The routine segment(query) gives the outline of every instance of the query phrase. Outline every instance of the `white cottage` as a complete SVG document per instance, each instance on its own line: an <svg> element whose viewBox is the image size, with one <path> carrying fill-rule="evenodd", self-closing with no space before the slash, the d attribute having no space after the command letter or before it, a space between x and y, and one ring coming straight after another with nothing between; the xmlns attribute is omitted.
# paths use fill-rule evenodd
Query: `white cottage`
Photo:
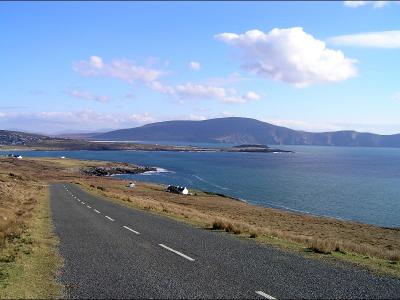
<svg viewBox="0 0 400 300"><path fill-rule="evenodd" d="M167 187L167 191L171 193L179 194L188 195L189 193L188 189L186 187L178 186L174 186L170 185Z"/></svg>

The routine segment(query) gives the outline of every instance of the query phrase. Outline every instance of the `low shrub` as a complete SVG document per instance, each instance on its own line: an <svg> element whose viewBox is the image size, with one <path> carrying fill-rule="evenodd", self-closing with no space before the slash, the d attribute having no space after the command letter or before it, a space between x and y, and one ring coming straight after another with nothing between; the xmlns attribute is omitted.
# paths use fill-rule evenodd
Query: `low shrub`
<svg viewBox="0 0 400 300"><path fill-rule="evenodd" d="M249 237L252 238L257 238L258 236L259 235L255 232L250 232L250 233Z"/></svg>
<svg viewBox="0 0 400 300"><path fill-rule="evenodd" d="M225 228L225 231L228 232L233 232L234 231L234 227L232 223L228 223Z"/></svg>
<svg viewBox="0 0 400 300"><path fill-rule="evenodd" d="M212 229L215 230L225 230L226 226L227 225L223 222L225 221L219 220L215 220L212 224Z"/></svg>

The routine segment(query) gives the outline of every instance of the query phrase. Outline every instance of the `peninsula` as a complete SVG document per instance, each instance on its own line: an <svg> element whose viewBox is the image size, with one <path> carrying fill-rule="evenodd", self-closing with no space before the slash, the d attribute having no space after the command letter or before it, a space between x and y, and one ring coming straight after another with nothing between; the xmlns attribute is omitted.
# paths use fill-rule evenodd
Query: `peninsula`
<svg viewBox="0 0 400 300"><path fill-rule="evenodd" d="M211 147L183 146L164 145L156 144L131 143L129 142L91 141L80 139L76 139L53 137L42 135L11 131L0 130L0 150L43 150L52 151L87 150L99 151L102 150L120 150L143 151L163 151L186 152L249 152L270 153L285 152L289 153L293 151L271 148L265 145L253 144L248 144L230 147L219 147L215 148Z"/></svg>

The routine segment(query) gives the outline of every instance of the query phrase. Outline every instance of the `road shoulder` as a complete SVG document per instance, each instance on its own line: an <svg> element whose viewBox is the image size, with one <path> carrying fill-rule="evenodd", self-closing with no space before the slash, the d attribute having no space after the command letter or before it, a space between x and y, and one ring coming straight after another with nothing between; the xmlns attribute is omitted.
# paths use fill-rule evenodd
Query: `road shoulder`
<svg viewBox="0 0 400 300"><path fill-rule="evenodd" d="M16 178L12 176L8 180L2 183L13 191L9 193L9 201L14 204L16 219L2 225L7 226L2 232L4 236L4 242L0 249L0 298L10 298L14 299L23 298L55 298L62 297L63 286L58 283L56 277L58 271L62 265L62 259L57 250L58 241L53 231L50 206L48 186L21 176ZM9 208L10 215L6 217L9 221L12 217L12 213ZM2 179L8 179L2 173Z"/></svg>

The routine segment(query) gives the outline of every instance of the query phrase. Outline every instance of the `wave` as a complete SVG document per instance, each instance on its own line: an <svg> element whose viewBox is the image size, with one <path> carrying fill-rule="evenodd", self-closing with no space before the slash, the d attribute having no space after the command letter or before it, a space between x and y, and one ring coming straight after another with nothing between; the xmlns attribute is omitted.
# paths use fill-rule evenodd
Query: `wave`
<svg viewBox="0 0 400 300"><path fill-rule="evenodd" d="M139 174L142 175L151 175L163 173L173 173L175 172L162 168L156 167L156 170L154 171L149 171Z"/></svg>
<svg viewBox="0 0 400 300"><path fill-rule="evenodd" d="M202 178L202 177L195 175L191 175L201 181L206 183L210 185L218 188L224 190L230 190L229 188L220 186L213 183Z"/></svg>

